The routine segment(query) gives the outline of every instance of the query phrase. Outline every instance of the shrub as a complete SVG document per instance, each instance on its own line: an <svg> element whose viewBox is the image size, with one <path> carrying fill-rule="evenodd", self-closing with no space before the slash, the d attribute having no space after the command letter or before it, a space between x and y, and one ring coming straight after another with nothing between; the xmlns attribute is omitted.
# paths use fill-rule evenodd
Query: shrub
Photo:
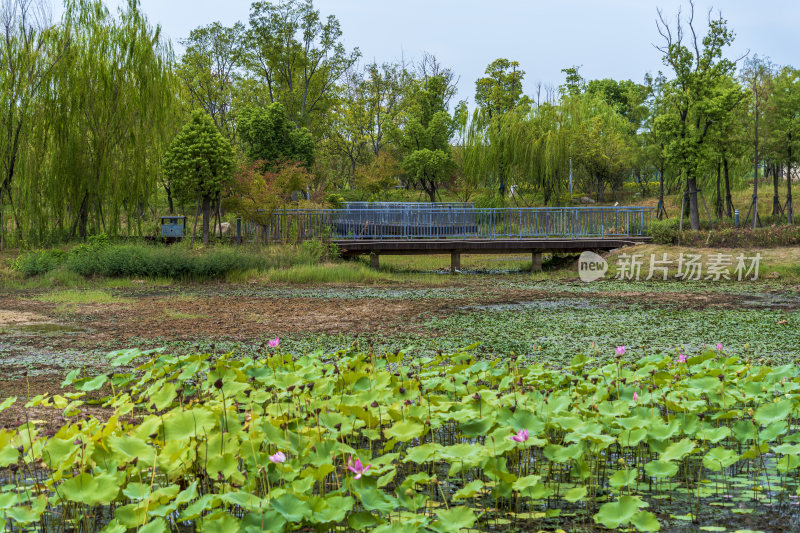
<svg viewBox="0 0 800 533"><path fill-rule="evenodd" d="M21 255L15 259L12 265L12 269L20 272L27 276L31 276L44 274L56 269L63 260L66 254L63 250L57 249L51 250L43 250Z"/></svg>
<svg viewBox="0 0 800 533"><path fill-rule="evenodd" d="M647 233L653 238L653 242L657 244L676 244L679 237L678 232L679 221L676 219L665 219L663 220L654 220L650 222L647 229Z"/></svg>
<svg viewBox="0 0 800 533"><path fill-rule="evenodd" d="M754 230L750 228L736 227L717 221L712 228L706 220L702 225L700 230L679 229L679 219L673 218L662 220L653 220L648 226L648 233L656 244L680 244L686 246L701 246L731 248L750 247L771 247L794 246L800 245L800 226L776 225L761 227Z"/></svg>

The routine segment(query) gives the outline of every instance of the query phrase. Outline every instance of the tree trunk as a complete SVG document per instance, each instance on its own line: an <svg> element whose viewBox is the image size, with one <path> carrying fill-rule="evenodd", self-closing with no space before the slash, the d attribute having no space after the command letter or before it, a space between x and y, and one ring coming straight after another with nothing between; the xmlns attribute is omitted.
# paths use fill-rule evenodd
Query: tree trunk
<svg viewBox="0 0 800 533"><path fill-rule="evenodd" d="M697 183L696 178L687 178L689 201L690 218L691 228L694 230L700 230L700 225L697 190Z"/></svg>
<svg viewBox="0 0 800 533"><path fill-rule="evenodd" d="M431 181L430 183L430 187L422 187L425 189L429 196L431 204L436 202L436 193L437 191L435 182Z"/></svg>
<svg viewBox="0 0 800 533"><path fill-rule="evenodd" d="M200 203L200 198L198 196L197 202L196 213L195 215L193 228L191 241L190 244L192 247L195 239L197 223L200 212L201 202Z"/></svg>
<svg viewBox="0 0 800 533"><path fill-rule="evenodd" d="M717 218L721 219L723 215L723 199L721 193L721 162L718 162L717 174L716 187L716 214Z"/></svg>
<svg viewBox="0 0 800 533"><path fill-rule="evenodd" d="M791 184L792 180L791 149L791 145L789 145L788 152L788 160L786 169L787 187L786 213L787 217L787 222L792 225L794 225L793 208L792 199ZM791 134L789 137L791 143Z"/></svg>
<svg viewBox="0 0 800 533"><path fill-rule="evenodd" d="M79 213L79 234L81 239L85 241L87 238L88 212L88 191L84 196L81 205Z"/></svg>
<svg viewBox="0 0 800 533"><path fill-rule="evenodd" d="M204 245L208 245L209 241L209 232L211 212L211 203L210 198L205 194L202 199L202 208L203 218L202 223L203 241Z"/></svg>
<svg viewBox="0 0 800 533"><path fill-rule="evenodd" d="M758 178L758 169L759 165L758 154L758 132L759 114L758 107L755 108L755 126L754 149L754 178L753 182L752 209L753 218L752 221L752 228L756 229L758 225Z"/></svg>
<svg viewBox="0 0 800 533"><path fill-rule="evenodd" d="M779 166L774 166L772 170L773 184L773 202L772 215L777 218L781 211L781 206L779 198L779 180L780 178L778 170Z"/></svg>
<svg viewBox="0 0 800 533"><path fill-rule="evenodd" d="M602 180L598 177L596 178L597 184L597 199L598 203L602 203L604 199L603 197L603 193Z"/></svg>
<svg viewBox="0 0 800 533"><path fill-rule="evenodd" d="M659 201L658 205L659 207L657 215L658 219L662 219L662 217L666 212L664 204L664 161L661 162L659 177Z"/></svg>
<svg viewBox="0 0 800 533"><path fill-rule="evenodd" d="M167 196L168 201L169 213L170 215L174 215L174 205L173 198L171 192L171 188L165 185L164 186Z"/></svg>
<svg viewBox="0 0 800 533"><path fill-rule="evenodd" d="M724 176L726 199L725 198L726 208L726 216L729 218L733 217L733 208L729 177L729 165L726 157L723 161Z"/></svg>

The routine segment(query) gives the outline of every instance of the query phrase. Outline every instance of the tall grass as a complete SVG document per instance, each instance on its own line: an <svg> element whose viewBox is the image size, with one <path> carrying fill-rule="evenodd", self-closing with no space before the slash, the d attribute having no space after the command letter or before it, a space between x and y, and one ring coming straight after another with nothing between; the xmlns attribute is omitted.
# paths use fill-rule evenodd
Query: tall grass
<svg viewBox="0 0 800 533"><path fill-rule="evenodd" d="M165 246L141 244L95 244L81 245L68 250L60 249L37 251L22 255L13 262L13 269L28 277L57 275L77 283L79 277L103 276L109 278L188 279L220 279L237 272L263 272L300 265L313 265L329 258L332 251L327 245L311 241L298 246L277 246L268 248L220 246L209 250L193 250L183 245Z"/></svg>

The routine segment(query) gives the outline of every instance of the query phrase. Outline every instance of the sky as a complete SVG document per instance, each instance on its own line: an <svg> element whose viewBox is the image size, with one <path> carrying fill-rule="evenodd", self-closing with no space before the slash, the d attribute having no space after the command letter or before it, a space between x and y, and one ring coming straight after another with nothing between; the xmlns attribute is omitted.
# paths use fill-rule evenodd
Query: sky
<svg viewBox="0 0 800 533"><path fill-rule="evenodd" d="M673 21L679 8L688 13L689 0L319 0L313 2L324 17L334 13L341 23L345 45L349 48L358 47L362 53L362 62L412 60L427 52L434 54L444 66L450 67L460 79L458 99L473 99L475 82L493 59L502 57L518 61L525 72L525 93L534 94L538 82L555 87L563 82L562 68L578 65L585 79L605 78L642 80L646 72L668 71L653 45L661 42L656 26L657 8L661 8L668 20ZM797 23L800 18L800 0L696 0L696 21L701 32L705 32L708 8L720 11L736 34L736 39L728 54L732 59L748 53L769 57L775 64L800 66L800 47L796 45ZM218 21L229 26L237 21L247 22L250 4L249 0L141 0L141 5L152 23L158 23L173 42L177 53L183 51L178 41L186 37L193 28ZM126 0L105 0L110 9L125 4Z"/></svg>

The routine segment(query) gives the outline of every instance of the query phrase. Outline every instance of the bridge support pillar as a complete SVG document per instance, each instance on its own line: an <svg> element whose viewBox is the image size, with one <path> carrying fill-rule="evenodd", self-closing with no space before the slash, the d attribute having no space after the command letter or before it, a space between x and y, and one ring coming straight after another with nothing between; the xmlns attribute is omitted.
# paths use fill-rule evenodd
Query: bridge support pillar
<svg viewBox="0 0 800 533"><path fill-rule="evenodd" d="M532 259L531 272L542 272L542 252L532 252Z"/></svg>
<svg viewBox="0 0 800 533"><path fill-rule="evenodd" d="M456 274L456 271L460 271L461 267L460 254L461 253L453 251L451 254L451 260L450 271L451 275Z"/></svg>
<svg viewBox="0 0 800 533"><path fill-rule="evenodd" d="M371 254L370 255L370 267L378 271L380 263L379 258L379 254L373 253Z"/></svg>

